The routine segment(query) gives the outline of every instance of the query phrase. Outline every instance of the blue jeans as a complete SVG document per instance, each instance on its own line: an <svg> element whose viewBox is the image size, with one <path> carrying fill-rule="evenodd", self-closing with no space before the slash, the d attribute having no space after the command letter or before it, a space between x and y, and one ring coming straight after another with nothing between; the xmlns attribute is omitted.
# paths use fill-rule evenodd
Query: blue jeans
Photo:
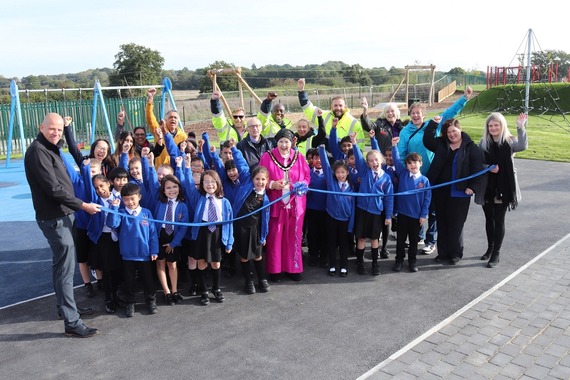
<svg viewBox="0 0 570 380"><path fill-rule="evenodd" d="M65 326L72 328L79 326L82 322L76 308L73 285L75 267L76 263L75 248L72 233L72 228L75 216L71 214L66 216L47 220L38 220L37 223L43 234L47 240L52 252L52 279L57 303L57 307L65 321Z"/></svg>
<svg viewBox="0 0 570 380"><path fill-rule="evenodd" d="M426 246L429 245L436 245L437 241L437 226L435 210L435 206L433 200L430 203L428 217L428 228L426 233L423 225L422 225L419 232L419 240L423 239Z"/></svg>

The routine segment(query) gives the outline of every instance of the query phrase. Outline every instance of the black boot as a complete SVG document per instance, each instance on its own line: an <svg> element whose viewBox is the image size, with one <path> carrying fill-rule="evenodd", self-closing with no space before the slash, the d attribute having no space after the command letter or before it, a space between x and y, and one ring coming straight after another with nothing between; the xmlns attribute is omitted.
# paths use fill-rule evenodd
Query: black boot
<svg viewBox="0 0 570 380"><path fill-rule="evenodd" d="M493 251L493 245L491 244L492 245L488 245L488 248L484 255L479 259L483 260L489 260L490 257Z"/></svg>
<svg viewBox="0 0 570 380"><path fill-rule="evenodd" d="M488 268L492 268L496 266L499 263L500 259L500 252L498 251L493 251L487 265Z"/></svg>
<svg viewBox="0 0 570 380"><path fill-rule="evenodd" d="M256 292L253 280L253 275L251 269L251 263L252 262L249 261L245 262L241 262L242 269L245 282L245 286L244 288L246 293L249 294L253 294Z"/></svg>

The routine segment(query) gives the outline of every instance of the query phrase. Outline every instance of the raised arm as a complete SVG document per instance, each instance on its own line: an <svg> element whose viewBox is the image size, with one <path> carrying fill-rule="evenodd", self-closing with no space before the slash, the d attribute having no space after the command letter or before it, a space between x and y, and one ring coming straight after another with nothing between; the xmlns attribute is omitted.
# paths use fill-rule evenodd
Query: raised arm
<svg viewBox="0 0 570 380"><path fill-rule="evenodd" d="M70 116L66 116L62 119L64 119L64 136L70 153L79 168L83 159L83 155L79 149L75 140L72 132L70 126L72 122L72 118Z"/></svg>
<svg viewBox="0 0 570 380"><path fill-rule="evenodd" d="M512 146L513 152L518 152L526 150L528 147L528 141L525 127L527 123L528 117L525 113L520 113L517 119L517 139L513 139Z"/></svg>

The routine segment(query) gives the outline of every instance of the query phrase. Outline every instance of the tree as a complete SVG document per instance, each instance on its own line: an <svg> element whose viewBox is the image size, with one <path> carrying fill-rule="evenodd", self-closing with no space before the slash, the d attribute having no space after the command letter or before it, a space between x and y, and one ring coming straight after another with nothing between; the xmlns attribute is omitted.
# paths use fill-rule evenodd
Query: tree
<svg viewBox="0 0 570 380"><path fill-rule="evenodd" d="M40 89L41 87L40 78L36 76L32 75L25 77L22 78L21 82L24 88L29 90L36 89Z"/></svg>
<svg viewBox="0 0 570 380"><path fill-rule="evenodd" d="M554 65L558 64L558 69L559 77L565 76L570 66L570 54L563 51L551 50L545 50L538 52L533 52L531 61L533 65L540 66L543 77L547 77L548 73L548 69L549 65ZM525 66L526 62L522 65Z"/></svg>
<svg viewBox="0 0 570 380"><path fill-rule="evenodd" d="M451 75L464 75L466 74L465 70L459 67L454 67L456 68L453 68L446 74Z"/></svg>
<svg viewBox="0 0 570 380"><path fill-rule="evenodd" d="M160 84L161 80L161 74L164 63L164 59L159 52L143 46L132 43L120 45L120 51L115 57L116 60L114 66L115 72L109 76L109 81L111 86L148 85Z"/></svg>
<svg viewBox="0 0 570 380"><path fill-rule="evenodd" d="M208 70L214 70L228 68L235 68L234 64L223 61L216 61L203 69L204 76L201 82L200 88L200 92L203 93L212 92L212 83L211 79L208 75ZM238 88L237 79L234 75L218 75L216 78L216 82L221 91L237 91Z"/></svg>

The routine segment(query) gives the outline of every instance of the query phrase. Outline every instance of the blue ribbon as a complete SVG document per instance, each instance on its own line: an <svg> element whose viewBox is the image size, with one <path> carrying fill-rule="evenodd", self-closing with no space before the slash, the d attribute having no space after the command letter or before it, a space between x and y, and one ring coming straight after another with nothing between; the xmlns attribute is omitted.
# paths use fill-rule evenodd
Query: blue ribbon
<svg viewBox="0 0 570 380"><path fill-rule="evenodd" d="M167 224L192 227L196 226L200 227L212 225L234 223L232 222L246 218L292 195L301 196L305 195L307 191L311 191L329 194L333 194L349 196L381 197L386 195L385 194L367 193L337 192L310 188L303 182L296 182L291 191L272 201L258 209L242 216L227 221L209 222L194 223L172 222L148 218L147 221L163 224ZM484 174L496 167L496 165L492 165L487 168L470 176L458 179L444 183L420 189L416 189L393 194L390 196L397 196L408 195L450 185L456 183L468 180ZM103 206L101 210L105 212L122 215L122 217L133 218L138 218L138 216L133 216L129 214L121 213L117 210L108 208Z"/></svg>
<svg viewBox="0 0 570 380"><path fill-rule="evenodd" d="M389 196L399 196L415 194L421 192L434 189L469 180L476 177L484 174L496 167L496 165L492 165L487 168L483 170L466 177L435 185L419 189L415 189L402 192L394 193ZM309 188L309 191L323 193L328 194L332 194L348 196L365 197L382 197L386 194L368 193L339 192L330 191L326 190Z"/></svg>

